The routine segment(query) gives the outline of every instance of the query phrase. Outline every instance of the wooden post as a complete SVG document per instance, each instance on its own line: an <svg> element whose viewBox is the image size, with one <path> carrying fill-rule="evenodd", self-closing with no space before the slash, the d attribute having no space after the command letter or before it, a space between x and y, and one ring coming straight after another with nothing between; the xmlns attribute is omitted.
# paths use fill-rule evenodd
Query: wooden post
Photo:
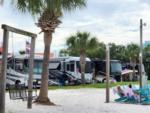
<svg viewBox="0 0 150 113"><path fill-rule="evenodd" d="M142 88L142 71L143 57L143 22L141 18L140 20L140 52L139 56L140 66L140 88Z"/></svg>
<svg viewBox="0 0 150 113"><path fill-rule="evenodd" d="M7 62L8 48L8 43L9 31L4 29L3 40L3 45L2 60L2 64L0 76L0 113L5 113L5 96L6 82L7 67Z"/></svg>
<svg viewBox="0 0 150 113"><path fill-rule="evenodd" d="M109 82L110 68L110 57L109 50L109 46L107 46L106 51L106 103L109 103L110 99L109 88Z"/></svg>
<svg viewBox="0 0 150 113"><path fill-rule="evenodd" d="M33 69L34 63L33 65L34 61L34 54L35 42L35 38L37 37L32 37L31 42L31 48L30 55L29 68L29 74L28 87L28 97L27 108L32 108L32 95L33 81Z"/></svg>

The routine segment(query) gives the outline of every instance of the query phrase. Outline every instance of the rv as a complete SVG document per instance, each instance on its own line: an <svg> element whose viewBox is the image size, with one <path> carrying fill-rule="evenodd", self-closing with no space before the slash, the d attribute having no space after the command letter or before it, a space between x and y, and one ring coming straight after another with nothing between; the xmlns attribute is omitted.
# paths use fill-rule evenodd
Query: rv
<svg viewBox="0 0 150 113"><path fill-rule="evenodd" d="M18 81L21 82L23 84L27 85L27 80L28 78L23 74L16 71L11 67L10 66L12 62L11 61L12 56L9 55L7 58L7 63L8 61L7 65L6 80L6 87L7 89L8 85L15 84L17 80ZM0 69L2 65L2 56L0 56Z"/></svg>
<svg viewBox="0 0 150 113"><path fill-rule="evenodd" d="M81 74L80 61L80 57L74 57L68 56L70 57L65 57L55 58L51 59L49 65L50 72L54 70L56 71L63 72L68 76L69 76L73 78L81 81ZM91 83L92 81L92 73L91 60L88 58L86 58L85 74L85 79L86 83ZM50 75L51 77L51 74Z"/></svg>
<svg viewBox="0 0 150 113"><path fill-rule="evenodd" d="M81 82L81 74L80 63L80 58L78 57L67 57L65 58L52 58L49 62L49 79L48 84L51 85L60 85L60 80L66 79L65 80L70 83L67 84L80 84ZM11 84L15 84L15 82L19 80L21 83L26 85L27 87L28 85L28 81L29 75L28 77L29 63L29 56L24 55L21 55L17 56L8 58L7 73L6 82L7 85ZM40 87L41 81L42 66L43 58L37 56L36 55L34 59L33 78L33 86L36 87ZM92 81L92 73L91 62L89 58L86 58L85 79L86 83L91 83Z"/></svg>
<svg viewBox="0 0 150 113"><path fill-rule="evenodd" d="M97 60L93 60L93 64L95 69L95 79L99 82L105 82L106 80L106 60L102 60L96 59ZM121 79L122 66L120 61L118 60L110 60L110 79L113 81L120 81Z"/></svg>
<svg viewBox="0 0 150 113"><path fill-rule="evenodd" d="M29 74L28 75L29 71L28 73L29 69L29 56L24 55L21 55L17 56L8 58L7 69L6 86L9 84L15 84L15 83L17 80L21 82L21 84L26 84L24 85L28 86L28 82ZM35 58L34 61L33 76L33 86L36 87L40 87L41 81L42 64L42 59L40 58Z"/></svg>

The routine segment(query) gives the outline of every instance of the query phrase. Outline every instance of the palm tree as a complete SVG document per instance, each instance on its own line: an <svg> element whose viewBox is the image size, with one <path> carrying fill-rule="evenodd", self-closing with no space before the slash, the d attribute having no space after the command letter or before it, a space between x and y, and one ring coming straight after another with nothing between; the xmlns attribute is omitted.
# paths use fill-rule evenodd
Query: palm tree
<svg viewBox="0 0 150 113"><path fill-rule="evenodd" d="M140 49L138 45L136 44L132 44L134 43L127 45L126 51L126 55L127 55L130 61L131 64L132 62L133 70L133 78L135 75L135 66L138 60L139 56Z"/></svg>
<svg viewBox="0 0 150 113"><path fill-rule="evenodd" d="M64 56L68 56L68 51L65 49L61 49L59 53L59 56L63 57Z"/></svg>
<svg viewBox="0 0 150 113"><path fill-rule="evenodd" d="M102 42L100 42L98 46L98 50L96 52L96 57L101 59L105 59L106 56L105 55L106 45Z"/></svg>
<svg viewBox="0 0 150 113"><path fill-rule="evenodd" d="M74 35L70 36L67 40L68 52L73 55L77 55L76 56L80 55L80 59L81 73L81 78L82 84L85 84L84 75L85 71L85 67L86 61L85 63L86 55L89 51L93 51L94 50L98 47L98 43L96 38L95 37L91 37L90 34L90 33L85 32L81 33L83 32L77 32L76 35Z"/></svg>
<svg viewBox="0 0 150 113"><path fill-rule="evenodd" d="M138 60L139 56L139 53L140 49L138 45L136 44L132 44L134 43L127 45L126 50L126 54L130 60L130 62L134 62L134 63Z"/></svg>
<svg viewBox="0 0 150 113"><path fill-rule="evenodd" d="M0 5L2 5L4 1L5 0L0 0Z"/></svg>
<svg viewBox="0 0 150 113"><path fill-rule="evenodd" d="M48 72L49 58L50 48L52 40L52 35L59 24L61 23L60 18L62 15L64 11L70 11L77 8L81 8L85 6L86 5L85 0L16 0L12 3L19 8L17 9L23 12L29 12L33 17L37 17L38 19L38 23L37 21L36 25L41 28L41 32L45 33L44 34L44 43L45 45L43 63L42 74L42 78L39 96L38 95L37 101L38 103L51 104L51 103L48 97Z"/></svg>

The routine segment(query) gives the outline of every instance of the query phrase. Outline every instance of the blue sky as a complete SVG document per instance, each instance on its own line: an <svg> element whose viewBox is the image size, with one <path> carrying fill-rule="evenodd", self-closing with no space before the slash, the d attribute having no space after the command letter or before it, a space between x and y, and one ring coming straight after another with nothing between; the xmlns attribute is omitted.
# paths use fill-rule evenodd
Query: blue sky
<svg viewBox="0 0 150 113"><path fill-rule="evenodd" d="M65 12L63 17L61 18L62 22L62 24L56 30L54 34L53 35L53 39L51 48L52 52L57 53L61 49L65 47L65 42L68 36L72 35L73 34L77 32L75 31L86 31L91 33L91 35L97 37L100 42L108 43L113 42L111 43L121 44L125 45L133 42L135 43L139 43L139 21L141 17L145 23L146 22L147 26L144 27L143 33L143 37L144 37L143 41L148 40L149 42L150 38L150 1L148 0L87 0L87 7L80 10L77 10L70 13L71 12ZM43 34L39 35L40 29L35 26L36 19L32 17L28 14L23 14L19 12L18 12L16 8L8 4L10 3L5 3L3 7L1 5L0 10L0 24L6 24L32 32L39 34L36 43L36 52L43 52L43 37L42 39ZM10 33L10 37L14 37L14 39L10 38L9 47L9 51L17 51L25 48L25 41L30 39L27 37L17 35ZM2 40L3 31L0 28L0 34L1 38L0 40ZM14 48L13 50L11 49Z"/></svg>

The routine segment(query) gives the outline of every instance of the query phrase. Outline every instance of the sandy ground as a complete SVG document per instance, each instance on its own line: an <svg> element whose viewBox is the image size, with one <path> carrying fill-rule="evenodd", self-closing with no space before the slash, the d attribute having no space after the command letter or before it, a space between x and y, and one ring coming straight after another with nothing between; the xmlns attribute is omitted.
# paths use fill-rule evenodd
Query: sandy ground
<svg viewBox="0 0 150 113"><path fill-rule="evenodd" d="M117 103L113 102L114 98L116 98L116 96L111 92L113 91L110 92L111 96L110 98L111 102L109 103L105 103L105 90L103 89L76 89L74 90L55 90L49 91L49 96L52 102L53 102L57 105L55 106L46 106L34 104L33 105L32 109L27 109L27 101L17 100L11 100L10 101L8 93L6 96L6 113L150 113L150 105L145 105L147 106L142 105L124 104Z"/></svg>

